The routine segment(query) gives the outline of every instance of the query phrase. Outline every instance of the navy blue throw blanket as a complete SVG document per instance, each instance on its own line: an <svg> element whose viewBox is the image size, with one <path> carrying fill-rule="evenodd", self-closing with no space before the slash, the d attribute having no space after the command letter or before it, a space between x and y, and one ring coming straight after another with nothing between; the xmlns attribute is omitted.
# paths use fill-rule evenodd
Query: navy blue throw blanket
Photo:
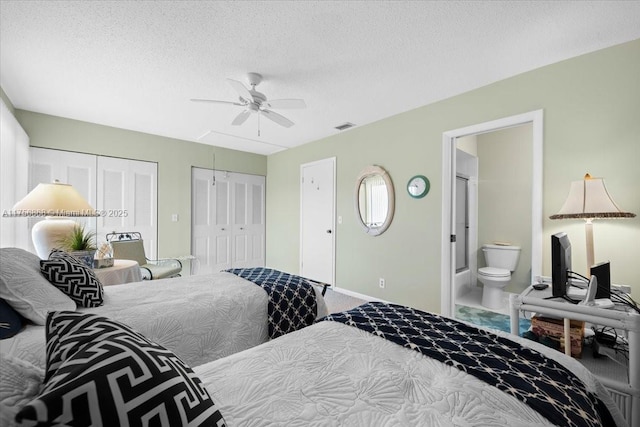
<svg viewBox="0 0 640 427"><path fill-rule="evenodd" d="M259 267L260 268L230 269L225 271L250 281L260 286L267 292L269 300L268 306L269 334L270 338L276 338L287 333L297 330L314 323L317 311L316 293L312 284L302 277L282 272L277 270Z"/></svg>
<svg viewBox="0 0 640 427"><path fill-rule="evenodd" d="M332 314L322 319L340 322L366 331L411 349L468 373L492 385L526 403L552 423L561 426L595 426L610 425L611 416L594 394L587 391L584 384L573 374L558 363L533 350L500 336L455 320L398 305L372 302L341 313Z"/></svg>

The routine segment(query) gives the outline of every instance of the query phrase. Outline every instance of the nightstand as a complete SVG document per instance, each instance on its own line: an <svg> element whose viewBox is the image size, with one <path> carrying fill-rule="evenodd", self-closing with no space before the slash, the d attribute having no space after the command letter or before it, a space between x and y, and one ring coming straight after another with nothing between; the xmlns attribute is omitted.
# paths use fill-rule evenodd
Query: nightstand
<svg viewBox="0 0 640 427"><path fill-rule="evenodd" d="M594 359L586 352L584 359L577 359L594 374L609 391L613 399L629 424L640 423L640 314L627 308L623 304L611 309L605 309L569 303L561 299L544 299L552 295L550 288L543 290L536 290L531 285L519 295L512 295L510 299L511 333L519 335L519 318L521 312L531 312L564 319L565 336L569 336L569 320L581 320L599 326L609 326L626 334L629 346L628 366L624 367L614 361L601 359ZM570 353L570 346L565 347Z"/></svg>

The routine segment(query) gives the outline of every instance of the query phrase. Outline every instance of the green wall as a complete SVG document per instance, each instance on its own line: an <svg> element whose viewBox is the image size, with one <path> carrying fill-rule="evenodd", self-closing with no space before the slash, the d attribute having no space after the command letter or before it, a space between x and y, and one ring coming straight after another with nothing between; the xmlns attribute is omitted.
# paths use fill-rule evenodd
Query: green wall
<svg viewBox="0 0 640 427"><path fill-rule="evenodd" d="M265 156L164 137L110 127L31 112L17 109L15 113L17 119L29 136L31 146L64 150L131 159L152 161L158 163L158 238L160 257L170 257L190 254L191 231L190 227L191 209L191 167L212 168L214 153L216 169L261 175L266 175L267 161ZM177 222L170 222L172 213L177 213L181 219Z"/></svg>
<svg viewBox="0 0 640 427"><path fill-rule="evenodd" d="M610 194L623 209L640 214L640 186L637 174L640 150L640 39L542 68L457 96L268 157L267 204L267 265L298 272L299 258L299 170L301 164L333 156L337 157L337 213L343 220L336 230L336 285L349 290L432 311L440 312L442 163L442 132L539 109L544 109L543 272L550 275L550 234L566 230L573 244L573 270L586 272L583 222L579 220L552 221L547 218L558 211L566 197L571 181L581 179L586 172L605 179ZM640 217L626 220L597 220L594 228L596 261L611 260L613 282L632 285L634 298L640 298L640 271L637 266L640 255ZM361 170L368 164L381 164L390 174L396 188L396 213L390 228L382 236L372 237L365 234L355 220L353 193L355 180ZM407 179L416 174L425 174L431 181L431 191L424 199L414 200L405 193ZM378 288L378 277L386 278L386 289Z"/></svg>

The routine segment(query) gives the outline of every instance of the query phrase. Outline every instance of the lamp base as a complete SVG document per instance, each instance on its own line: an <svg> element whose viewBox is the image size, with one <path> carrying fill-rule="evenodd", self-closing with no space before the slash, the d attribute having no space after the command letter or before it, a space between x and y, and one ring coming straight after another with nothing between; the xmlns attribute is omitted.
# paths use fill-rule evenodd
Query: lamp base
<svg viewBox="0 0 640 427"><path fill-rule="evenodd" d="M38 222L33 226L32 233L32 239L37 255L42 259L48 259L51 250L60 246L60 240L69 235L77 224L76 222L66 217L46 217L46 219Z"/></svg>
<svg viewBox="0 0 640 427"><path fill-rule="evenodd" d="M587 277L591 277L591 267L595 264L594 249L593 226L592 219L587 219L585 223L586 247L587 259L587 263L586 267L587 271Z"/></svg>

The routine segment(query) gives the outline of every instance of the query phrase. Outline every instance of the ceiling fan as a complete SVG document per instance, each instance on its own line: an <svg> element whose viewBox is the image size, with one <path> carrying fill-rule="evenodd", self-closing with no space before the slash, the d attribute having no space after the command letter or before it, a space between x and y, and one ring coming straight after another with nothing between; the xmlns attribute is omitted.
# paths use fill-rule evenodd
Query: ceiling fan
<svg viewBox="0 0 640 427"><path fill-rule="evenodd" d="M256 91L256 87L263 79L262 75L257 73L248 73L247 78L252 89L248 89L242 82L228 78L227 81L238 94L239 98L236 102L218 100L202 99L190 99L194 102L198 102L228 104L245 107L234 119L231 124L237 126L242 125L252 113L258 113L258 119L261 115L284 127L290 128L295 123L270 109L295 109L307 107L303 99L284 99L268 100L264 94ZM258 136L260 131L258 126Z"/></svg>

